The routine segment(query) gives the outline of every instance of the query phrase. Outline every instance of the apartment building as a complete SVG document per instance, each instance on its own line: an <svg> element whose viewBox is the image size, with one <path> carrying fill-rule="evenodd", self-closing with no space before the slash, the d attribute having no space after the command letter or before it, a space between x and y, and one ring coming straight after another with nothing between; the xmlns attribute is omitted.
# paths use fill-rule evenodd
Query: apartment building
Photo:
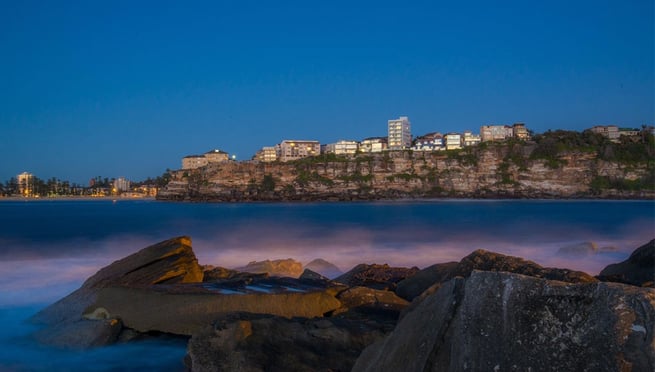
<svg viewBox="0 0 655 372"><path fill-rule="evenodd" d="M512 127L513 137L520 139L525 140L529 139L529 133L524 123L514 123Z"/></svg>
<svg viewBox="0 0 655 372"><path fill-rule="evenodd" d="M228 161L229 159L229 154L226 152L216 149L208 151L204 155L204 156L207 160L209 163L216 162L221 162Z"/></svg>
<svg viewBox="0 0 655 372"><path fill-rule="evenodd" d="M332 153L338 155L353 155L357 153L359 146L356 141L345 140L341 140L337 142L325 145L324 153Z"/></svg>
<svg viewBox="0 0 655 372"><path fill-rule="evenodd" d="M514 131L512 126L504 125L484 125L486 126L481 126L480 131L481 141L501 141L513 137Z"/></svg>
<svg viewBox="0 0 655 372"><path fill-rule="evenodd" d="M589 129L591 130L591 131L602 135L608 138L613 141L618 141L620 136L619 130L618 126L614 125L607 125L603 126L599 125L600 126L595 126Z"/></svg>
<svg viewBox="0 0 655 372"><path fill-rule="evenodd" d="M208 159L203 155L189 155L182 158L182 169L194 169L202 167L207 165L208 163Z"/></svg>
<svg viewBox="0 0 655 372"><path fill-rule="evenodd" d="M278 156L279 150L278 146L265 146L256 153L254 157L254 160L256 160L264 162L273 162L278 160Z"/></svg>
<svg viewBox="0 0 655 372"><path fill-rule="evenodd" d="M319 141L307 140L284 140L279 145L279 160L285 162L311 156L315 156L320 154L320 145Z"/></svg>
<svg viewBox="0 0 655 372"><path fill-rule="evenodd" d="M473 146L478 145L481 141L481 136L479 135L473 134L472 131L464 131L462 138L462 142L463 146L467 147L468 146Z"/></svg>
<svg viewBox="0 0 655 372"><path fill-rule="evenodd" d="M398 119L388 120L388 150L398 150L407 149L411 147L412 138L411 133L411 125L409 120L407 116L402 116Z"/></svg>
<svg viewBox="0 0 655 372"><path fill-rule="evenodd" d="M370 137L363 140L359 143L359 151L364 153L381 152L387 149L387 138L381 137Z"/></svg>
<svg viewBox="0 0 655 372"><path fill-rule="evenodd" d="M449 133L444 136L445 147L448 150L462 149L462 138L461 134L457 133Z"/></svg>
<svg viewBox="0 0 655 372"><path fill-rule="evenodd" d="M26 197L33 196L34 190L34 178L33 174L27 172L23 172L16 177L18 185L18 190L20 195Z"/></svg>
<svg viewBox="0 0 655 372"><path fill-rule="evenodd" d="M411 150L420 151L427 151L444 150L444 139L442 134L438 132L434 132L421 136L417 137L414 141L414 145Z"/></svg>

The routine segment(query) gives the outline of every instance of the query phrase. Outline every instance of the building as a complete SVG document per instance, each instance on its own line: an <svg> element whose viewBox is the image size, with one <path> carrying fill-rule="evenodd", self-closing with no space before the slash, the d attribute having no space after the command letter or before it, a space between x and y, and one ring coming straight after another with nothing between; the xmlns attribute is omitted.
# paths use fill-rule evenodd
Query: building
<svg viewBox="0 0 655 372"><path fill-rule="evenodd" d="M407 116L402 116L398 119L390 120L388 122L388 150L398 150L407 149L411 147L412 138L411 133L411 125Z"/></svg>
<svg viewBox="0 0 655 372"><path fill-rule="evenodd" d="M443 135L438 132L434 132L418 137L414 140L414 144L411 150L420 151L428 151L443 150L444 148Z"/></svg>
<svg viewBox="0 0 655 372"><path fill-rule="evenodd" d="M254 160L256 160L264 162L274 162L278 160L278 146L266 146L261 149L255 154Z"/></svg>
<svg viewBox="0 0 655 372"><path fill-rule="evenodd" d="M524 123L516 123L512 125L513 137L523 140L526 140L530 138L528 130L525 125Z"/></svg>
<svg viewBox="0 0 655 372"><path fill-rule="evenodd" d="M387 149L387 138L383 137L370 137L363 140L359 143L359 151L364 153L381 152Z"/></svg>
<svg viewBox="0 0 655 372"><path fill-rule="evenodd" d="M481 141L481 136L479 135L473 134L472 131L466 131L463 133L462 140L463 146L467 147L468 146L473 146L478 145Z"/></svg>
<svg viewBox="0 0 655 372"><path fill-rule="evenodd" d="M640 135L640 130L635 128L619 128L619 137L621 136L636 137Z"/></svg>
<svg viewBox="0 0 655 372"><path fill-rule="evenodd" d="M311 156L315 156L320 154L320 145L319 141L307 140L284 140L279 145L279 160L285 162Z"/></svg>
<svg viewBox="0 0 655 372"><path fill-rule="evenodd" d="M501 141L514 136L514 130L512 126L504 125L486 125L480 127L480 133L481 141L485 142L488 141Z"/></svg>
<svg viewBox="0 0 655 372"><path fill-rule="evenodd" d="M610 125L602 126L598 125L600 126L595 126L589 129L593 132L600 134L606 137L612 141L618 141L620 136L618 126L614 125Z"/></svg>
<svg viewBox="0 0 655 372"><path fill-rule="evenodd" d="M19 195L26 197L30 197L34 195L34 177L32 173L24 172L16 176L17 180Z"/></svg>
<svg viewBox="0 0 655 372"><path fill-rule="evenodd" d="M226 152L216 149L204 153L204 157L207 159L208 163L219 162L224 162L229 160L229 154Z"/></svg>
<svg viewBox="0 0 655 372"><path fill-rule="evenodd" d="M446 150L450 150L461 149L462 147L462 138L461 134L457 133L449 133L444 136L444 139Z"/></svg>
<svg viewBox="0 0 655 372"><path fill-rule="evenodd" d="M203 155L188 155L190 156L185 156L182 160L182 169L194 169L202 167L207 165L208 163L208 159Z"/></svg>
<svg viewBox="0 0 655 372"><path fill-rule="evenodd" d="M130 191L130 181L124 178L124 177L120 177L116 179L115 179L113 183L113 186L114 192L125 192Z"/></svg>
<svg viewBox="0 0 655 372"><path fill-rule="evenodd" d="M353 155L357 153L359 146L356 141L345 140L341 140L337 142L325 145L324 153L332 153L338 155Z"/></svg>

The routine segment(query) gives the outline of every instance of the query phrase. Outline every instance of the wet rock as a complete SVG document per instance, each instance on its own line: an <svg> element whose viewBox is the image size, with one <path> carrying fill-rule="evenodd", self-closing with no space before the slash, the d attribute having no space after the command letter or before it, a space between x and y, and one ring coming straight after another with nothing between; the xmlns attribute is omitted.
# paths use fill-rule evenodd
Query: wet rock
<svg viewBox="0 0 655 372"><path fill-rule="evenodd" d="M289 319L267 315L232 313L218 318L214 324L193 335L188 345L187 366L191 371L349 371L360 353L366 346L383 337L384 332L373 325L336 318L309 319L303 318Z"/></svg>
<svg viewBox="0 0 655 372"><path fill-rule="evenodd" d="M301 263L290 258L289 259L257 261L253 261L242 267L234 269L242 272L255 273L266 273L272 276L297 278L303 273L303 268Z"/></svg>
<svg viewBox="0 0 655 372"><path fill-rule="evenodd" d="M332 279L338 277L344 273L335 265L323 259L319 258L313 260L306 265L305 264L305 269L309 269L326 277Z"/></svg>
<svg viewBox="0 0 655 372"><path fill-rule="evenodd" d="M479 249L466 256L458 263L447 263L434 265L422 270L414 276L398 283L397 293L402 297L408 300L412 300L424 290L436 283L442 283L457 276L468 277L473 270L492 271L501 271L514 273L553 280L557 280L574 283L584 283L598 281L593 277L583 272L556 268L545 268L531 261L520 258L487 251Z"/></svg>
<svg viewBox="0 0 655 372"><path fill-rule="evenodd" d="M391 290L395 289L397 283L416 274L420 270L416 267L409 268L395 267L391 267L387 264L380 265L376 264L369 265L365 264L359 264L346 273L334 279L334 281L345 284L351 287L360 286L384 290Z"/></svg>
<svg viewBox="0 0 655 372"><path fill-rule="evenodd" d="M216 267L209 265L203 267L203 282L210 282L227 279L230 279L239 274L238 271L225 268L221 267Z"/></svg>
<svg viewBox="0 0 655 372"><path fill-rule="evenodd" d="M573 284L507 273L474 271L469 278L456 278L446 283L434 294L427 297L416 309L405 316L388 337L366 348L357 361L352 371L452 371L531 370L578 371L651 371L655 363L655 342L652 331L655 327L655 290L603 282Z"/></svg>
<svg viewBox="0 0 655 372"><path fill-rule="evenodd" d="M118 319L99 319L95 320L87 319L82 319L75 322L67 322L53 325L45 328L34 335L36 341L60 348L69 349L82 349L112 344L117 340L122 329L122 322Z"/></svg>
<svg viewBox="0 0 655 372"><path fill-rule="evenodd" d="M101 339L111 343L113 337L102 337L101 333L106 332L104 322L95 322L83 319L84 313L93 313L86 310L97 300L98 293L106 288L123 286L137 288L159 285L181 283L202 283L203 273L191 248L191 239L184 236L167 240L145 248L131 255L117 261L101 269L94 275L85 281L79 289L38 313L32 318L32 322L47 325L36 334L37 339L54 344L60 344L73 343L81 347L86 346L98 346ZM70 337L70 332L79 332L79 336L76 340Z"/></svg>
<svg viewBox="0 0 655 372"><path fill-rule="evenodd" d="M620 263L609 265L601 271L597 278L603 281L608 281L617 282L646 287L654 287L655 277L655 238L649 242L638 248L632 253L628 259Z"/></svg>

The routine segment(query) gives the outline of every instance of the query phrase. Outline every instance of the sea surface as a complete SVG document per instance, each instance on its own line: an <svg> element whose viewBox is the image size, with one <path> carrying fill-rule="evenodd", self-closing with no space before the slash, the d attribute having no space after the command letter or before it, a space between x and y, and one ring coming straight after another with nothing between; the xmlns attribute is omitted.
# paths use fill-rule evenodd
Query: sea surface
<svg viewBox="0 0 655 372"><path fill-rule="evenodd" d="M0 371L65 371L182 370L185 342L177 340L146 341L84 351L61 350L38 345L29 338L35 328L26 321L35 312L78 288L86 278L111 262L164 239L182 235L191 236L199 263L238 268L254 260L293 258L303 263L322 258L335 264L345 272L360 262L425 267L435 263L458 260L479 248L524 257L544 266L564 267L596 274L608 264L625 260L634 249L655 237L655 201L582 201L451 200L344 203L258 203L230 204L176 203L121 199L113 200L39 201L0 201L0 325ZM563 254L558 250L590 241L598 248L597 253L573 255Z"/></svg>

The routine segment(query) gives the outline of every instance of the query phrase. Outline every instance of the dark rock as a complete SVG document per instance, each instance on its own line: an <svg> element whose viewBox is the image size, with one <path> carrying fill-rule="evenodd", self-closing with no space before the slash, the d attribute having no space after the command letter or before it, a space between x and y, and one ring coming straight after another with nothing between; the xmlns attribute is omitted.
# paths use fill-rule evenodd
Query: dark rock
<svg viewBox="0 0 655 372"><path fill-rule="evenodd" d="M326 277L332 279L338 277L344 273L335 265L323 259L319 258L312 261L305 265L305 269L309 269Z"/></svg>
<svg viewBox="0 0 655 372"><path fill-rule="evenodd" d="M114 343L118 338L122 328L121 320L115 319L104 319L94 320L82 319L75 322L67 322L53 325L45 328L33 335L38 342L61 348L70 349L80 349L108 345Z"/></svg>
<svg viewBox="0 0 655 372"><path fill-rule="evenodd" d="M357 361L352 371L489 371L493 370L614 371L652 371L655 364L655 290L603 282L573 284L507 273L475 271L467 278L456 278L446 283L434 294L426 298L416 309L405 316L388 337L366 348Z"/></svg>
<svg viewBox="0 0 655 372"><path fill-rule="evenodd" d="M337 299L342 303L342 307L333 312L332 316L361 321L367 323L371 321L384 326L386 331L391 331L397 322L401 311L409 305L409 302L399 297L393 291L379 290L366 287L352 287L341 292L337 295Z"/></svg>
<svg viewBox="0 0 655 372"><path fill-rule="evenodd" d="M409 268L391 267L386 264L382 265L376 264L369 265L365 264L360 264L341 276L338 277L333 281L345 284L351 287L360 286L384 290L393 290L398 282L414 275L420 270L416 267Z"/></svg>
<svg viewBox="0 0 655 372"><path fill-rule="evenodd" d="M592 242L582 242L584 243L575 244L563 247L560 248L557 252L558 255L573 256L583 256L596 254L599 250L596 244Z"/></svg>
<svg viewBox="0 0 655 372"><path fill-rule="evenodd" d="M203 273L203 282L210 282L222 280L226 279L230 279L239 274L239 272L235 270L231 270L223 267L205 266Z"/></svg>
<svg viewBox="0 0 655 372"><path fill-rule="evenodd" d="M458 276L468 277L473 270L492 271L501 271L554 280L576 283L594 282L598 280L584 272L554 268L545 268L533 262L517 257L509 256L479 249L466 256L457 264L450 263L434 265L422 270L414 276L398 283L397 294L406 299L411 300L417 296L424 290L436 283L444 282Z"/></svg>
<svg viewBox="0 0 655 372"><path fill-rule="evenodd" d="M253 261L242 267L234 269L242 272L255 273L266 273L272 276L297 278L302 274L303 268L301 263L290 258L287 259L258 261Z"/></svg>
<svg viewBox="0 0 655 372"><path fill-rule="evenodd" d="M113 337L104 337L108 332L113 334L115 323L108 327L106 321L94 321L83 319L83 315L87 313L87 319L107 320L111 323L111 318L105 310L96 308L86 311L97 299L98 293L105 288L122 286L138 288L159 284L190 283L202 282L203 274L191 247L191 239L187 237L178 237L155 244L117 261L103 268L87 280L79 289L38 313L32 318L33 322L48 325L36 333L36 338L46 343L76 347L97 346L104 342L113 342ZM75 337L71 337L71 332L80 333Z"/></svg>
<svg viewBox="0 0 655 372"><path fill-rule="evenodd" d="M620 263L609 265L601 271L597 278L603 281L608 281L617 282L640 286L653 287L655 280L655 238L649 242L638 248L632 253L628 259Z"/></svg>
<svg viewBox="0 0 655 372"><path fill-rule="evenodd" d="M330 280L326 277L316 272L306 268L303 272L299 278L299 279L304 280L314 280L326 281Z"/></svg>
<svg viewBox="0 0 655 372"><path fill-rule="evenodd" d="M331 318L311 319L300 318L290 319L265 315L234 313L225 315L217 320L214 324L193 335L188 344L187 367L195 371L349 371L360 353L366 346L383 337L384 332L373 325L344 319Z"/></svg>

